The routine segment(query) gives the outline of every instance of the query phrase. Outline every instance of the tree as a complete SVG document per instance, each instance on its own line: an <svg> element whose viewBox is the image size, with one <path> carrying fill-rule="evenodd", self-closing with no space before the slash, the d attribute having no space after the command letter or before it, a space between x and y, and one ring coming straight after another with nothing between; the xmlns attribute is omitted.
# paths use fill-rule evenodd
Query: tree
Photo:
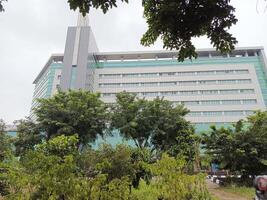
<svg viewBox="0 0 267 200"><path fill-rule="evenodd" d="M181 158L180 159L176 159L167 155L168 154L163 154L160 160L155 163L148 165L150 169L154 176L154 180L149 184L140 184L140 187L136 190L133 191L133 196L137 197L137 199L146 199L150 200L155 199L165 199L174 200L178 199L187 200L211 200L212 198L209 193L206 186L205 180L205 176L201 174L195 175L189 175L183 172L186 164L185 160Z"/></svg>
<svg viewBox="0 0 267 200"><path fill-rule="evenodd" d="M13 163L5 166L7 171L5 174L10 190L10 194L6 195L8 199L60 199L84 199L87 195L86 189L88 185L86 179L83 179L80 173L77 169L76 162L76 156L78 153L76 146L78 141L77 135L68 137L62 136L56 137L53 139L37 146L35 150L28 151L22 162Z"/></svg>
<svg viewBox="0 0 267 200"><path fill-rule="evenodd" d="M0 162L5 160L10 154L12 150L11 147L11 137L7 135L5 130L6 126L3 120L1 118L0 120Z"/></svg>
<svg viewBox="0 0 267 200"><path fill-rule="evenodd" d="M188 153L189 147L194 141L194 130L190 123L183 118L189 111L181 105L173 106L171 102L163 99L157 98L151 101L136 98L136 96L125 92L123 92L117 95L117 104L114 105L112 109L112 114L111 127L118 130L123 137L127 139L133 140L138 148L150 148L159 152L167 151L172 155L176 155L180 153Z"/></svg>
<svg viewBox="0 0 267 200"><path fill-rule="evenodd" d="M25 119L23 119L16 121L15 120L15 124L17 125L17 136L15 140L14 141L15 151L15 155L18 156L23 156L27 151L32 150L33 150L36 145L41 143L43 138L43 136L40 131L38 125L29 118Z"/></svg>
<svg viewBox="0 0 267 200"><path fill-rule="evenodd" d="M91 178L95 177L98 174L107 174L107 180L110 181L116 178L120 179L123 177L127 177L131 180L134 179L134 175L135 171L131 156L132 154L132 150L130 147L123 145L118 145L114 148L108 144L103 144L100 148L96 150L88 149L83 152L80 159L80 165L83 170L88 177Z"/></svg>
<svg viewBox="0 0 267 200"><path fill-rule="evenodd" d="M8 1L6 0L0 0L0 12L3 12L4 11L3 4L4 1Z"/></svg>
<svg viewBox="0 0 267 200"><path fill-rule="evenodd" d="M0 120L0 173L1 175L4 171L5 170L1 168L1 163L6 162L12 155L11 137L10 137L7 135L5 130L6 126L3 120L1 118ZM5 182L5 179L0 176L0 196L7 193L7 186Z"/></svg>
<svg viewBox="0 0 267 200"><path fill-rule="evenodd" d="M87 149L83 151L79 160L79 165L80 167L88 178L93 178L100 174L105 174L108 182L110 182L115 179L123 179L123 177L127 177L130 186L137 187L141 178L145 179L146 181L150 180L151 176L150 172L145 169L144 163L151 163L151 159L150 152L146 149L142 149L142 150L128 146L122 144L118 145L114 148L110 145L104 143L99 149L95 150L91 149Z"/></svg>
<svg viewBox="0 0 267 200"><path fill-rule="evenodd" d="M154 123L149 119L153 118L149 114L147 101L140 99L136 99L136 96L125 92L118 94L116 100L116 105L110 109L112 109L112 113L111 128L119 130L121 135L128 140L128 139L132 139L137 147L142 148L149 146L149 140L153 130Z"/></svg>
<svg viewBox="0 0 267 200"><path fill-rule="evenodd" d="M257 112L256 114L251 116L244 122L240 121L235 124L233 128L227 128L227 129L223 127L219 129L213 126L208 134L204 134L203 139L204 143L204 147L207 151L207 153L211 155L213 159L218 161L223 169L229 169L233 172L237 172L243 174L244 176L251 175L256 175L262 172L267 170L267 112Z"/></svg>
<svg viewBox="0 0 267 200"><path fill-rule="evenodd" d="M235 170L236 167L233 166L237 165L233 162L239 158L233 158L235 157L234 152L234 130L231 128L226 128L222 127L218 129L217 130L216 126L211 126L210 128L210 132L203 134L203 144L204 144L203 148L207 150L205 153L206 153L212 157L213 162L220 163L222 168Z"/></svg>
<svg viewBox="0 0 267 200"><path fill-rule="evenodd" d="M142 4L144 8L144 16L148 25L148 29L141 39L141 44L145 46L151 46L160 37L163 41L163 47L172 50L174 49L179 51L177 60L182 61L186 58L196 58L197 55L195 47L192 43L192 38L206 35L210 40L214 47L219 50L224 54L228 53L233 50L237 40L228 31L232 25L236 24L237 20L234 14L235 8L230 5L230 0L215 0L211 1L201 0L166 0L162 1L154 0L142 0ZM71 9L75 10L78 9L84 15L89 12L91 8L101 9L105 13L110 9L117 6L118 0L68 0ZM120 1L128 3L128 0L122 0Z"/></svg>
<svg viewBox="0 0 267 200"><path fill-rule="evenodd" d="M106 175L100 173L93 177L89 178L84 175L83 171L79 168L78 161L80 152L76 149L78 141L79 141L77 135L71 136L67 136L61 135L36 146L35 150L31 150L26 153L23 160L8 163L2 166L5 168L5 173L0 174L0 177L5 177L9 190L9 194L5 195L6 199L19 200L29 199L36 200L48 200L81 199L104 200L130 199L130 182L127 177L115 178L109 181Z"/></svg>
<svg viewBox="0 0 267 200"><path fill-rule="evenodd" d="M108 118L107 106L100 100L100 94L96 93L92 93L87 91L80 90L76 91L61 92L47 99L39 99L39 105L34 111L37 117L37 122L40 130L46 134L46 138L49 139L52 137L63 134L68 135L78 134L79 138L79 144L86 145L91 142L94 142L98 136L103 136Z"/></svg>

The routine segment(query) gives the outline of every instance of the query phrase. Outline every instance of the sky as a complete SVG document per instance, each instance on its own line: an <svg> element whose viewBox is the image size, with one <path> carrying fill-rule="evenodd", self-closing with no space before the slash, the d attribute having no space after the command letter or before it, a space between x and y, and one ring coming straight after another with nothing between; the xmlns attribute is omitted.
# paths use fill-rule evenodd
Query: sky
<svg viewBox="0 0 267 200"><path fill-rule="evenodd" d="M21 119L29 115L34 87L32 83L34 79L40 71L52 53L63 53L65 44L67 27L76 25L77 17L77 13L70 10L66 0L10 0L4 4L6 12L0 13L0 119L3 119L7 124L11 124L15 120ZM104 15L100 10L91 10L89 17L92 28L100 51L125 51L152 50L162 50L162 43L159 39L152 47L145 47L141 46L140 41L141 36L146 31L147 26L142 14L143 10L141 4L142 0L129 0L129 4L121 3L115 8ZM239 42L237 47L256 46L264 46L267 50L267 12L263 11L267 5L267 1L263 0L232 0L231 3L236 9L236 15L239 21L230 31L236 37ZM204 37L193 39L195 45L199 48L207 48L211 47L210 42Z"/></svg>

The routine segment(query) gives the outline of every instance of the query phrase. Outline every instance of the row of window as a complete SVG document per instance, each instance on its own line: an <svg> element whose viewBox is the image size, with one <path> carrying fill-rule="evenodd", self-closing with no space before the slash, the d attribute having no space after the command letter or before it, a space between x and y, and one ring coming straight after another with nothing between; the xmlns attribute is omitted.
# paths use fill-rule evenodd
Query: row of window
<svg viewBox="0 0 267 200"><path fill-rule="evenodd" d="M189 81L182 81L158 82L148 82L130 83L101 83L100 82L99 87L104 88L108 88L127 87L147 87L166 86L174 86L179 85L183 86L198 85L206 85L225 84L248 84L252 82L251 79L232 79L228 80L207 80Z"/></svg>
<svg viewBox="0 0 267 200"><path fill-rule="evenodd" d="M180 72L168 72L150 73L133 73L115 74L99 74L99 77L102 78L126 78L145 77L160 77L179 76L188 76L215 75L227 75L244 74L248 74L249 72L250 71L246 69L242 69L240 70L217 70L199 71Z"/></svg>
<svg viewBox="0 0 267 200"><path fill-rule="evenodd" d="M255 99L242 99L240 100L211 100L195 101L184 101L178 102L176 103L181 103L185 105L194 106L203 105L207 106L212 105L242 105L248 105L257 104L257 100Z"/></svg>
<svg viewBox="0 0 267 200"><path fill-rule="evenodd" d="M204 116L204 117L221 116L245 116L253 114L255 112L248 110L244 111L212 111L196 112L191 112L187 114L187 116L194 117L200 117Z"/></svg>
<svg viewBox="0 0 267 200"><path fill-rule="evenodd" d="M175 91L157 92L147 92L133 93L131 94L135 94L139 96L148 97L167 96L182 96L201 95L214 95L227 94L251 94L255 93L254 89L227 89L225 90L197 90L179 91ZM102 93L102 96L105 97L115 97L117 93Z"/></svg>

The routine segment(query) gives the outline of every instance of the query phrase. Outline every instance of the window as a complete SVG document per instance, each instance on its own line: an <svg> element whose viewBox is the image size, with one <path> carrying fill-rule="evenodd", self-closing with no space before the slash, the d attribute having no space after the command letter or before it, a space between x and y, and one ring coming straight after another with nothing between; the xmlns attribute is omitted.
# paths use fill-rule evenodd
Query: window
<svg viewBox="0 0 267 200"><path fill-rule="evenodd" d="M218 100L210 100L206 101L202 101L202 104L205 105L219 105L220 103L220 101Z"/></svg>
<svg viewBox="0 0 267 200"><path fill-rule="evenodd" d="M255 99L245 99L247 100L243 100L243 104L256 104L257 102L257 100Z"/></svg>
<svg viewBox="0 0 267 200"><path fill-rule="evenodd" d="M197 95L198 93L198 91L180 91L179 94L182 95Z"/></svg>
<svg viewBox="0 0 267 200"><path fill-rule="evenodd" d="M252 82L251 79L241 79L237 80L237 83L247 84Z"/></svg>
<svg viewBox="0 0 267 200"><path fill-rule="evenodd" d="M203 112L203 116L221 116L222 114L222 112L218 111L206 111L208 112Z"/></svg>
<svg viewBox="0 0 267 200"><path fill-rule="evenodd" d="M216 80L202 80L197 82L200 84L208 85L212 84L216 84Z"/></svg>
<svg viewBox="0 0 267 200"><path fill-rule="evenodd" d="M248 74L250 72L247 70L236 70L236 74Z"/></svg>
<svg viewBox="0 0 267 200"><path fill-rule="evenodd" d="M175 74L175 72L163 72L158 74L161 76L165 76L163 77L168 76L174 76Z"/></svg>
<svg viewBox="0 0 267 200"><path fill-rule="evenodd" d="M99 77L102 78L118 78L122 76L119 74L100 74Z"/></svg>
<svg viewBox="0 0 267 200"><path fill-rule="evenodd" d="M192 117L196 117L201 116L201 112L190 112L186 115Z"/></svg>
<svg viewBox="0 0 267 200"><path fill-rule="evenodd" d="M254 89L240 89L240 93L246 94L250 94L255 93Z"/></svg>
<svg viewBox="0 0 267 200"><path fill-rule="evenodd" d="M236 84L236 80L218 80L218 84Z"/></svg>
<svg viewBox="0 0 267 200"><path fill-rule="evenodd" d="M222 103L224 105L237 105L241 104L241 100L223 100Z"/></svg>
<svg viewBox="0 0 267 200"><path fill-rule="evenodd" d="M149 82L145 83L141 83L141 86L148 87L153 87L158 86L158 83L156 82Z"/></svg>
<svg viewBox="0 0 267 200"><path fill-rule="evenodd" d="M133 73L129 74L122 74L122 77L127 78L134 78L139 76L139 74L137 73Z"/></svg>
<svg viewBox="0 0 267 200"><path fill-rule="evenodd" d="M200 94L207 95L218 94L218 90L202 90L201 89Z"/></svg>
<svg viewBox="0 0 267 200"><path fill-rule="evenodd" d="M172 96L177 94L177 92L175 91L170 91L166 92L161 92L161 95L164 96Z"/></svg>
<svg viewBox="0 0 267 200"><path fill-rule="evenodd" d="M125 87L139 87L139 83L123 83L122 86Z"/></svg>
<svg viewBox="0 0 267 200"><path fill-rule="evenodd" d="M194 81L183 81L179 82L179 85L194 85L198 82Z"/></svg>
<svg viewBox="0 0 267 200"><path fill-rule="evenodd" d="M100 86L98 87L111 88L116 87L120 87L120 83L103 83L98 85Z"/></svg>
<svg viewBox="0 0 267 200"><path fill-rule="evenodd" d="M234 70L217 70L216 73L218 75L227 75L234 74Z"/></svg>
<svg viewBox="0 0 267 200"><path fill-rule="evenodd" d="M215 73L214 72L216 71L200 71L196 73L198 74L196 75L214 75Z"/></svg>
<svg viewBox="0 0 267 200"><path fill-rule="evenodd" d="M141 73L140 76L143 77L155 77L159 75L156 73Z"/></svg>
<svg viewBox="0 0 267 200"><path fill-rule="evenodd" d="M200 103L200 101L182 101L182 104L187 105L199 105Z"/></svg>
<svg viewBox="0 0 267 200"><path fill-rule="evenodd" d="M160 86L172 86L176 85L176 82L160 82Z"/></svg>
<svg viewBox="0 0 267 200"><path fill-rule="evenodd" d="M145 92L141 94L144 96L154 97L158 96L158 92Z"/></svg>
<svg viewBox="0 0 267 200"><path fill-rule="evenodd" d="M243 111L224 111L224 115L227 116L242 116L243 115Z"/></svg>
<svg viewBox="0 0 267 200"><path fill-rule="evenodd" d="M175 75L182 76L194 76L195 74L195 72L177 72L177 74Z"/></svg>
<svg viewBox="0 0 267 200"><path fill-rule="evenodd" d="M220 90L220 94L237 94L239 90Z"/></svg>

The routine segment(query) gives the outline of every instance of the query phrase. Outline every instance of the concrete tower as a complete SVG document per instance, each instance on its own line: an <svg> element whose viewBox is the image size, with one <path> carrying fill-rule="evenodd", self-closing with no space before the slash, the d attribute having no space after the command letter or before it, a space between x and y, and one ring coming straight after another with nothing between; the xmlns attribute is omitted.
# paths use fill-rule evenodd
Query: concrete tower
<svg viewBox="0 0 267 200"><path fill-rule="evenodd" d="M90 82L86 82L86 76L90 75L92 66L90 66L90 60L93 59L93 54L99 51L96 44L95 39L90 26L89 25L89 21L88 16L83 17L80 13L78 19L77 26L68 28L64 54L62 74L61 76L60 87L63 91L70 89L89 89L89 91L91 87Z"/></svg>

